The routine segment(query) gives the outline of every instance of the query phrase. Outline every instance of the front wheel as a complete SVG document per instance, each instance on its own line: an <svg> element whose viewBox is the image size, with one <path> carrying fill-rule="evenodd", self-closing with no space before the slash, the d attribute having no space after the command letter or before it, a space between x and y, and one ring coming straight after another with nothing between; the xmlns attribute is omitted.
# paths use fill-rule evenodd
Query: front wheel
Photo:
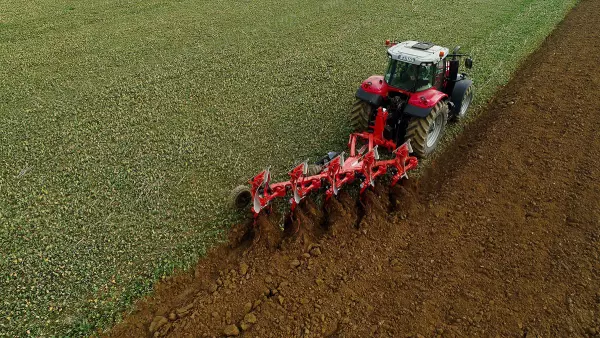
<svg viewBox="0 0 600 338"><path fill-rule="evenodd" d="M360 132L368 130L370 118L373 111L373 106L367 102L357 99L353 105L350 114L350 124L355 132Z"/></svg>
<svg viewBox="0 0 600 338"><path fill-rule="evenodd" d="M411 140L411 145L416 156L423 158L428 157L434 150L442 138L448 118L448 104L444 101L439 101L429 114L428 116L422 118L416 117L412 117L408 123L405 140Z"/></svg>

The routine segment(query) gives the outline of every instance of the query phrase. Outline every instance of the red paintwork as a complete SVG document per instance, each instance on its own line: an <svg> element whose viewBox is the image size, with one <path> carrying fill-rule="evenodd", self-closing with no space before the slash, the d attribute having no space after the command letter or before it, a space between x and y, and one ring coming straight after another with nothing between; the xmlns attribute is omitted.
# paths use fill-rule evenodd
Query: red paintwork
<svg viewBox="0 0 600 338"><path fill-rule="evenodd" d="M448 97L449 96L433 87L423 91L414 93L390 86L385 81L383 76L379 75L373 75L361 83L361 88L366 92L379 95L387 99L389 92L397 92L409 96L408 104L421 108L433 108L439 101ZM426 101L421 100L422 96Z"/></svg>
<svg viewBox="0 0 600 338"><path fill-rule="evenodd" d="M408 104L421 108L431 108L435 106L439 101L448 97L448 95L440 91L433 87L423 91L411 94L409 99Z"/></svg>
<svg viewBox="0 0 600 338"><path fill-rule="evenodd" d="M260 173L250 181L253 204L252 211L255 217L274 199L285 197L291 190L292 196L290 201L292 212L299 202L311 192L320 189L324 183L329 184L326 193L327 199L337 194L344 185L351 183L356 180L358 174L365 178L361 185L361 193L374 184L375 179L393 169L391 184L393 186L401 179L406 177L408 171L416 168L418 162L416 157L410 156L410 146L408 142L398 147L394 142L383 137L383 132L388 114L386 110L379 106L376 118L376 124L373 133L364 132L351 134L349 140L350 156L345 160L342 154L331 160L319 174L311 176L305 176L305 163L300 164L289 172L290 180L283 182L270 184L271 175L268 169ZM377 145L393 151L394 158L387 160L379 160L377 154ZM356 144L359 139L366 142L367 150L364 154L360 151L356 152Z"/></svg>
<svg viewBox="0 0 600 338"><path fill-rule="evenodd" d="M373 75L368 78L362 82L361 87L365 92L379 95L387 99L388 93L388 88L391 88L385 81L383 76L377 75Z"/></svg>

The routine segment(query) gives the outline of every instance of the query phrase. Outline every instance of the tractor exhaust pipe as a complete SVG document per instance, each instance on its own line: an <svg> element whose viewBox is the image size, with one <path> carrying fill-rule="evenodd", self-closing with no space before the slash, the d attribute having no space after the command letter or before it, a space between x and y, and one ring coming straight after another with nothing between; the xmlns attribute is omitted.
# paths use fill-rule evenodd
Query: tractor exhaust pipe
<svg viewBox="0 0 600 338"><path fill-rule="evenodd" d="M453 90L458 77L460 62L458 59L455 58L449 61L449 76L448 93L452 93Z"/></svg>
<svg viewBox="0 0 600 338"><path fill-rule="evenodd" d="M452 59L449 60L449 76L448 93L452 93L453 90L458 77L458 74L460 65L460 61L458 57L459 55L458 53L460 49L460 46L456 46L458 47L455 47L452 53Z"/></svg>

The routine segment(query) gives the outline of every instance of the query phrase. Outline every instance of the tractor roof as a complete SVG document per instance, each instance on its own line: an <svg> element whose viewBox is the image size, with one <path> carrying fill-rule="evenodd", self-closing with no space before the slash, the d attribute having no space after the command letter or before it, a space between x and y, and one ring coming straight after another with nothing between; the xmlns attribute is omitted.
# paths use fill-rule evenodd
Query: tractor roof
<svg viewBox="0 0 600 338"><path fill-rule="evenodd" d="M426 42L410 41L406 41L397 44L388 49L388 53L392 59L414 64L429 63L437 63L449 53L449 49L444 47L434 45L434 44ZM443 56L440 58L440 52L443 52Z"/></svg>

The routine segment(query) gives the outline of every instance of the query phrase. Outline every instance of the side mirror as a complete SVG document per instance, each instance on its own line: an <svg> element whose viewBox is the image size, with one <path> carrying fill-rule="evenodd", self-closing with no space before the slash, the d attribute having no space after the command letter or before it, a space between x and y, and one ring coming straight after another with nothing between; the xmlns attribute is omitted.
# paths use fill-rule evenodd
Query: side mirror
<svg viewBox="0 0 600 338"><path fill-rule="evenodd" d="M465 59L465 66L467 69L471 69L473 65L473 60L469 57Z"/></svg>
<svg viewBox="0 0 600 338"><path fill-rule="evenodd" d="M460 46L456 46L453 51L453 54L458 54L459 51L461 47Z"/></svg>

